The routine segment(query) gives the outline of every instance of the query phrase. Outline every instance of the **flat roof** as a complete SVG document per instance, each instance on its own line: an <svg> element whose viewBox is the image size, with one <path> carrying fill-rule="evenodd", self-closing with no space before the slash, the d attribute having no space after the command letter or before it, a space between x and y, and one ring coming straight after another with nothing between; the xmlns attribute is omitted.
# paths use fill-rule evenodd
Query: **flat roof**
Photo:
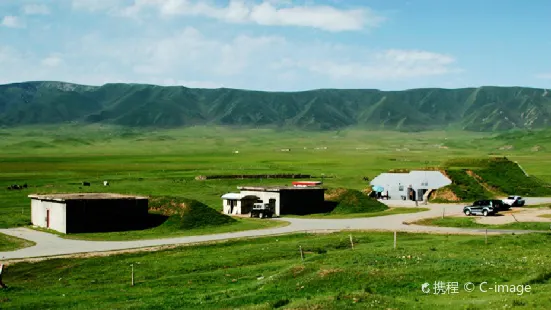
<svg viewBox="0 0 551 310"><path fill-rule="evenodd" d="M148 197L128 195L112 193L58 193L54 194L47 194L39 195L35 194L27 196L32 199L43 200L63 201L72 200L103 200L101 199L109 200L118 199L122 200L129 199L148 199Z"/></svg>
<svg viewBox="0 0 551 310"><path fill-rule="evenodd" d="M285 186L240 186L236 187L240 190L251 191L258 191L277 192L283 190L298 190L302 191L313 190L325 190L324 188L320 187L305 187Z"/></svg>

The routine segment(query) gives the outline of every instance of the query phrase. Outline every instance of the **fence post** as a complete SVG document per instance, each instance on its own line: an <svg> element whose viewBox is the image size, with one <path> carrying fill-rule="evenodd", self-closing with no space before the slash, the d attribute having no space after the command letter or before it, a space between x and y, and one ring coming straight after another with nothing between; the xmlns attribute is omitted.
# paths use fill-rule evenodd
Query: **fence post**
<svg viewBox="0 0 551 310"><path fill-rule="evenodd" d="M354 246L353 239L352 235L348 236L350 237L351 248L354 249Z"/></svg>
<svg viewBox="0 0 551 310"><path fill-rule="evenodd" d="M301 256L302 261L304 262L304 255L303 251L302 246L299 246L299 248Z"/></svg>
<svg viewBox="0 0 551 310"><path fill-rule="evenodd" d="M486 227L485 232L485 244L489 243L488 242L488 234L487 236L488 232L488 230Z"/></svg>
<svg viewBox="0 0 551 310"><path fill-rule="evenodd" d="M135 265L131 264L131 286L134 286L134 266Z"/></svg>
<svg viewBox="0 0 551 310"><path fill-rule="evenodd" d="M398 248L397 247L397 231L394 231L394 249Z"/></svg>

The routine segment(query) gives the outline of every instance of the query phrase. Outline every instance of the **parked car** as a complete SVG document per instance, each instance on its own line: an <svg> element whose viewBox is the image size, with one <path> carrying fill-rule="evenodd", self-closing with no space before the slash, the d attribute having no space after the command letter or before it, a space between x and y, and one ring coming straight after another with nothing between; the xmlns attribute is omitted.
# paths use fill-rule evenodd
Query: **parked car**
<svg viewBox="0 0 551 310"><path fill-rule="evenodd" d="M252 211L251 209L250 217L257 217L261 218L261 219L266 217L270 218L274 216L275 212L275 210L274 206L267 203L255 203L253 206Z"/></svg>
<svg viewBox="0 0 551 310"><path fill-rule="evenodd" d="M501 200L489 200L489 202L498 212L501 211L505 211L510 210L511 206L505 203Z"/></svg>
<svg viewBox="0 0 551 310"><path fill-rule="evenodd" d="M498 213L499 212L499 208L500 206L493 203L493 200L478 200L473 203L473 204L469 206L465 206L463 210L464 214L468 216L473 215L484 215L482 216L494 215Z"/></svg>
<svg viewBox="0 0 551 310"><path fill-rule="evenodd" d="M504 201L502 202L508 205L513 207L517 206L520 207L524 206L525 202L525 201L522 197L518 196L510 196L505 199L501 200Z"/></svg>

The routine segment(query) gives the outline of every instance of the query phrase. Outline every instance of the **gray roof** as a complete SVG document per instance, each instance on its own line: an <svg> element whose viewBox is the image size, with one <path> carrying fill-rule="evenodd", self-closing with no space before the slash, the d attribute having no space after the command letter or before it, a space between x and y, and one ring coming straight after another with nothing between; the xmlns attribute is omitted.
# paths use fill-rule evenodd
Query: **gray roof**
<svg viewBox="0 0 551 310"><path fill-rule="evenodd" d="M36 194L28 196L29 198L39 200L57 201L78 200L113 200L144 199L148 199L148 197L139 196L127 195L112 193L58 193L54 194L46 194L40 195Z"/></svg>
<svg viewBox="0 0 551 310"><path fill-rule="evenodd" d="M428 183L428 187L435 189L446 186L453 182L439 171L426 171L418 170L407 173L383 173L373 179L370 183L371 185L384 187L393 184L399 184L407 186L412 185L418 186L426 181Z"/></svg>

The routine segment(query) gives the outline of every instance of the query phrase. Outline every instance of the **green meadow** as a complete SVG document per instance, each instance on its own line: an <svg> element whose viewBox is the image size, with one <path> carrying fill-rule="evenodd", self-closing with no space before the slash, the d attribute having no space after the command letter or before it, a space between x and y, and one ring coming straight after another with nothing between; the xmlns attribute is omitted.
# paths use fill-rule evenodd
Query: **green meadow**
<svg viewBox="0 0 551 310"><path fill-rule="evenodd" d="M240 185L290 184L291 180L217 180L195 181L197 175L222 174L300 173L323 178L326 187L340 187L362 190L370 184L362 177L372 178L388 169L436 166L452 158L481 158L491 155L501 155L518 161L527 172L547 181L551 181L551 157L546 150L551 148L551 142L546 131L527 134L527 140L523 141L522 136L464 132L449 132L443 131L410 133L387 131L369 131L352 129L339 131L314 132L270 129L239 129L228 127L193 127L182 129L136 129L111 126L66 124L61 126L49 126L0 129L0 228L29 225L30 217L30 203L27 195L32 193L77 192L112 192L145 195L165 195L185 197L199 201L216 210L222 210L221 195L233 191ZM27 190L9 191L6 186L28 184ZM92 187L80 187L82 181L92 182ZM110 187L102 187L103 179L110 182ZM281 151L288 148L289 152Z"/></svg>
<svg viewBox="0 0 551 310"><path fill-rule="evenodd" d="M487 245L483 236L426 235L399 233L398 248L393 250L393 234L369 232L352 232L354 245L352 250L348 232L320 235L300 234L233 241L175 248L170 250L85 258L70 258L11 264L7 269L3 279L10 288L0 291L0 308L13 309L368 309L433 309L444 307L451 309L551 309L550 258L548 252L551 234L490 236ZM502 135L464 132L407 132L351 130L316 132L248 128L195 127L172 130L137 129L92 125L67 125L0 129L0 228L29 225L30 219L30 203L27 195L35 193L88 192L111 192L175 198L195 204L198 210L222 210L221 194L233 191L240 185L290 184L291 180L194 180L197 175L301 173L324 178L324 185L329 188L365 189L373 177L390 169L407 169L441 165L449 160L503 156L520 163L529 174L551 183L551 142L546 131L519 135L514 133ZM272 221L245 219L226 221L220 214L218 226L206 226L181 230L182 223L168 220L165 224L145 231L101 234L83 234L65 237L93 240L127 240L168 236L200 234L272 227ZM481 282L531 286L531 292L521 295L510 293L465 292L462 285L469 281L478 286ZM460 282L458 294L450 295L425 294L421 290L421 283ZM341 218L362 216L381 216L418 211L404 208L381 209L372 213L311 215L310 218ZM0 234L3 251L31 245ZM7 190L8 185L29 185L25 190ZM131 263L135 269L135 285L131 286ZM473 224L456 222L447 225L465 227ZM207 211L201 221L208 221L211 215ZM81 187L83 181L91 182L91 187ZM304 250L305 258L301 260L299 246ZM109 188L102 185L104 180L111 182Z"/></svg>
<svg viewBox="0 0 551 310"><path fill-rule="evenodd" d="M296 309L510 309L549 309L551 305L551 259L548 250L551 245L551 234L489 236L487 245L483 236L433 235L399 233L397 237L397 250L393 248L393 233L352 232L354 249L350 247L349 232L321 235L301 234L231 241L198 246L187 246L156 252L146 252L103 257L56 259L39 262L18 263L7 267L4 279L9 288L0 292L0 308L5 309ZM510 292L499 292L488 290L496 284L506 285ZM463 287L468 282L473 283L474 291L469 293ZM430 284L428 293L423 293L420 286L424 283ZM443 282L443 290L435 290L434 282ZM530 292L519 293L519 286L525 289L529 284ZM299 246L304 250L304 262L300 257ZM131 264L134 268L134 287L132 283ZM484 282L483 287L487 292L480 291L480 285ZM517 288L511 293L510 286Z"/></svg>

